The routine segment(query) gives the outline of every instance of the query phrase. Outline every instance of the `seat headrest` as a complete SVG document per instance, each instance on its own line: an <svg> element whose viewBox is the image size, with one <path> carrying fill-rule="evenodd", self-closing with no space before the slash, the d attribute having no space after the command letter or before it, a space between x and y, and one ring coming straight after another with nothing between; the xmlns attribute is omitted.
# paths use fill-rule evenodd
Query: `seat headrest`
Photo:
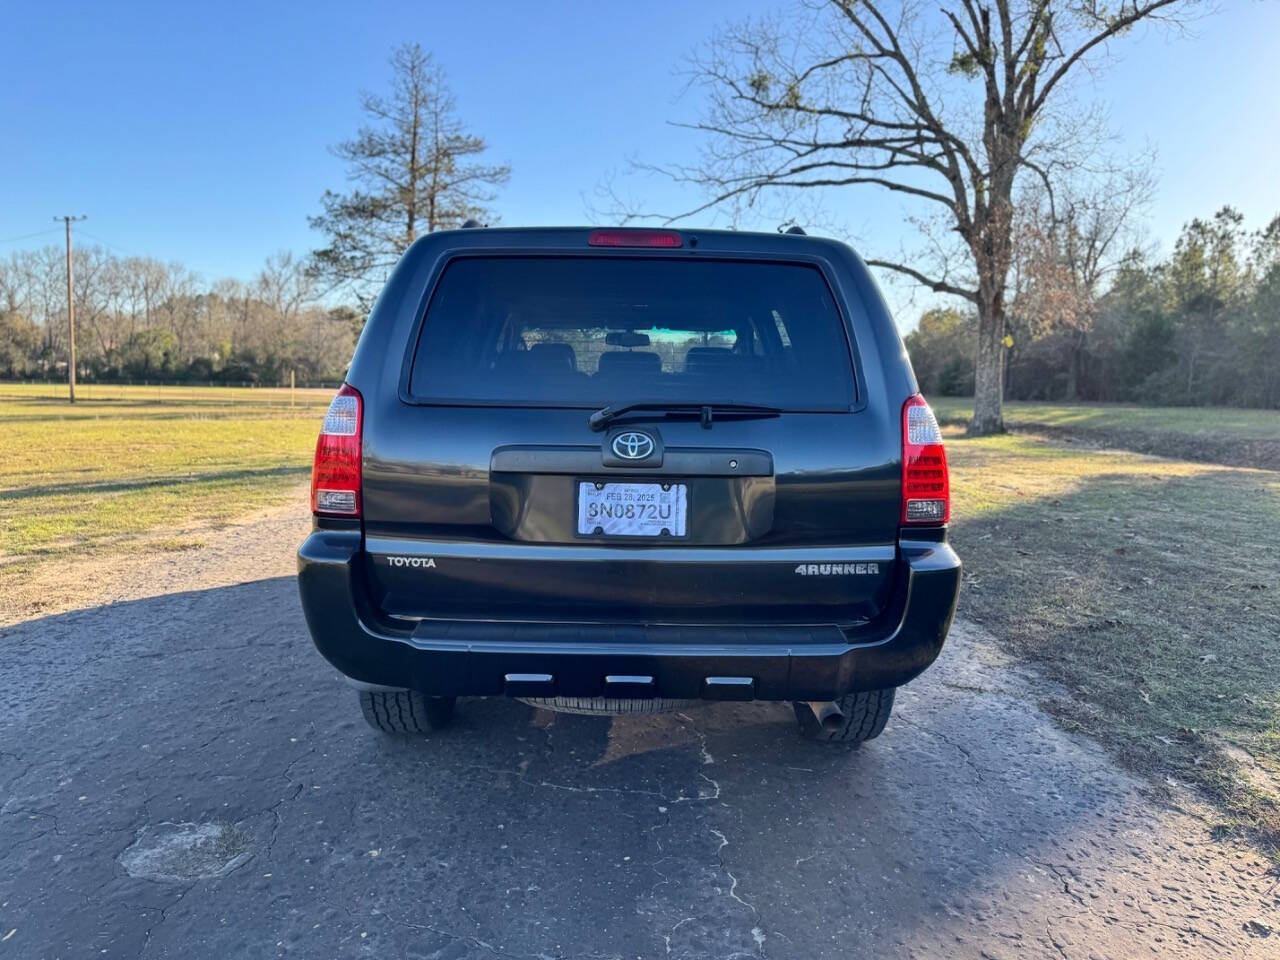
<svg viewBox="0 0 1280 960"><path fill-rule="evenodd" d="M661 359L657 353L646 352L608 351L601 354L598 367L600 373L623 376L638 376L651 375L656 376L661 374Z"/></svg>
<svg viewBox="0 0 1280 960"><path fill-rule="evenodd" d="M528 350L530 361L536 369L547 370L576 371L577 367L575 352L569 344L559 343L537 343Z"/></svg>

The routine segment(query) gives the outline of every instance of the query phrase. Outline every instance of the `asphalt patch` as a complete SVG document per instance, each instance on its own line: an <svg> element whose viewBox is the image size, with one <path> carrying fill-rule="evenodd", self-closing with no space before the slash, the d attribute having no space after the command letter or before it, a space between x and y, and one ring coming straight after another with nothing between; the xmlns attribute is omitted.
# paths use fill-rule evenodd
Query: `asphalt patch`
<svg viewBox="0 0 1280 960"><path fill-rule="evenodd" d="M164 823L143 828L136 841L121 853L119 861L131 877L166 882L187 882L225 876L247 861L253 853L253 838L230 824L215 823Z"/></svg>

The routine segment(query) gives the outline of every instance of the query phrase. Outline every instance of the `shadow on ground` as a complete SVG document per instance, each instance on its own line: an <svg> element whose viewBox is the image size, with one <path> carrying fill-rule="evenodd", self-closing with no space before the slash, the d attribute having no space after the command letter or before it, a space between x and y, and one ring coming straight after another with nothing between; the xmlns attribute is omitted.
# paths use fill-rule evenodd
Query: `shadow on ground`
<svg viewBox="0 0 1280 960"><path fill-rule="evenodd" d="M196 483L210 483L231 484L254 480L267 480L280 477L295 477L300 479L310 474L311 467L305 466L282 466L228 470L217 469L204 472L114 481L59 484L11 488L0 493L0 503L42 497L74 495L80 497L99 494L132 493L154 488Z"/></svg>
<svg viewBox="0 0 1280 960"><path fill-rule="evenodd" d="M1066 687L1071 696L1055 699L1054 709L1067 725L1095 736L1126 766L1162 786L1168 778L1195 786L1216 805L1222 827L1250 837L1280 863L1280 645L1280 590L1276 589L1270 532L1280 526L1280 473L1168 465L1138 458L1073 453L1056 446L1028 444L1004 451L958 442L961 504L950 538L967 564L960 611L992 632L1017 657ZM1037 485L1039 471L1054 483Z"/></svg>
<svg viewBox="0 0 1280 960"><path fill-rule="evenodd" d="M1035 708L1029 688L963 627L936 668L900 694L899 712L882 738L858 752L800 742L788 707L772 704L719 705L656 718L585 718L551 714L507 700L463 702L454 728L420 740L389 740L365 728L353 697L309 646L290 577L53 615L0 632L0 937L12 956L624 957L1077 956L1123 954L1107 945L1149 941L1166 957L1249 949L1263 942L1242 930L1236 912L1254 908L1246 860L1217 873L1220 850L1201 838L1160 833L1135 788L1093 746L1063 735Z"/></svg>

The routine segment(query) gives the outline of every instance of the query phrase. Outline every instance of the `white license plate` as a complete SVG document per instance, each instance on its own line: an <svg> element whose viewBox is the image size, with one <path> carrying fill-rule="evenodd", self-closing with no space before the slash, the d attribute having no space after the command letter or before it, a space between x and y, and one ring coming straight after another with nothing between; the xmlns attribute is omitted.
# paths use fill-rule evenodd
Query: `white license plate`
<svg viewBox="0 0 1280 960"><path fill-rule="evenodd" d="M608 482L601 483L582 481L579 489L577 530L579 535L651 537L664 536L682 537L686 535L687 513L687 484L676 484Z"/></svg>

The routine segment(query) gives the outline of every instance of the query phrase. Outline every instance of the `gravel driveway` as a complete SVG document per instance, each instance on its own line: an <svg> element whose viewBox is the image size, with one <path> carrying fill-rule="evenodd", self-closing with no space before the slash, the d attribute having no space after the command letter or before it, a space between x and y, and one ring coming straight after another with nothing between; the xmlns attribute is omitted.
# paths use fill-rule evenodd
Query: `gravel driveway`
<svg viewBox="0 0 1280 960"><path fill-rule="evenodd" d="M617 957L1280 957L1280 886L1255 853L1211 841L1195 806L1156 806L1093 743L1060 731L1037 706L1044 687L1003 660L977 630L961 622L937 666L902 692L886 734L858 752L801 742L788 706L724 703L652 719L560 716L504 700L461 701L455 727L421 740L392 740L366 729L352 694L313 650L304 630L292 575L293 551L307 527L294 508L218 534L199 552L122 559L94 581L95 605L5 626L0 636L0 957Z"/></svg>

